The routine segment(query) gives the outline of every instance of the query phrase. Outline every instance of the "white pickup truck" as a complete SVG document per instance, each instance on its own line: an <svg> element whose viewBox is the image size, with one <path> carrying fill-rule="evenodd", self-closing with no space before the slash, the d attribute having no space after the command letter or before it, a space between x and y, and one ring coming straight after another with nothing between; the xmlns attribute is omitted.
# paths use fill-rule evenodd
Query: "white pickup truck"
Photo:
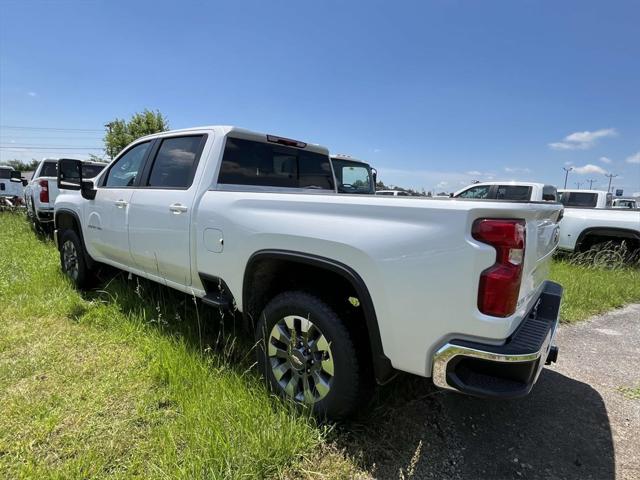
<svg viewBox="0 0 640 480"><path fill-rule="evenodd" d="M565 206L564 215L561 223L559 247L561 250L582 252L587 251L596 246L612 242L618 244L625 242L629 251L634 251L640 248L640 210L618 209L612 207L612 194L605 191L581 190L559 190L561 203Z"/></svg>
<svg viewBox="0 0 640 480"><path fill-rule="evenodd" d="M53 213L55 200L59 194L59 190L56 183L57 177L57 164L60 159L48 158L44 158L40 163L34 172L32 179L26 186L24 190L24 198L27 209L27 214L36 229L45 231L50 229L53 225ZM97 175L104 168L105 164L86 161L84 165L85 178L90 178Z"/></svg>
<svg viewBox="0 0 640 480"><path fill-rule="evenodd" d="M5 165L0 165L0 197L8 200L13 203L16 198L22 198L24 187L21 176L21 173L12 167Z"/></svg>
<svg viewBox="0 0 640 480"><path fill-rule="evenodd" d="M55 240L59 249L62 270L80 287L86 286L100 262L199 297L205 304L233 310L256 335L258 364L270 387L282 395L312 405L316 414L342 418L361 407L374 380L384 384L399 370L431 378L438 387L472 395L513 398L529 393L545 363L555 361L558 349L553 345L563 287L547 280L551 259L558 240L558 219L563 207L555 203L447 201L338 194L327 148L308 143L231 127L215 126L165 132L140 138L131 144L95 179L85 181L81 161L60 160L59 185L82 194L59 194L55 204Z"/></svg>
<svg viewBox="0 0 640 480"><path fill-rule="evenodd" d="M500 200L513 201L513 200L537 202L542 201L558 201L558 197L556 187L547 184L528 182L518 182L514 181L500 182L479 182L468 186L454 193L452 197L456 198Z"/></svg>

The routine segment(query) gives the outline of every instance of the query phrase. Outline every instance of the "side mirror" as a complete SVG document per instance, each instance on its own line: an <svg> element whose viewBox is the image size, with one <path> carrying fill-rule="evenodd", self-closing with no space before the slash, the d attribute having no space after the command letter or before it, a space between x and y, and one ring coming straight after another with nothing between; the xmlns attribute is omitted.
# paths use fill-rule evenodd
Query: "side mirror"
<svg viewBox="0 0 640 480"><path fill-rule="evenodd" d="M82 161L71 159L61 159L58 161L57 176L57 185L59 189L76 190L81 190L82 186Z"/></svg>
<svg viewBox="0 0 640 480"><path fill-rule="evenodd" d="M26 187L28 185L29 181L25 178L21 178L21 182L23 187Z"/></svg>
<svg viewBox="0 0 640 480"><path fill-rule="evenodd" d="M13 182L21 182L21 173L18 171L12 170L10 173L10 181Z"/></svg>
<svg viewBox="0 0 640 480"><path fill-rule="evenodd" d="M452 191L449 195L450 198L454 198L454 194Z"/></svg>

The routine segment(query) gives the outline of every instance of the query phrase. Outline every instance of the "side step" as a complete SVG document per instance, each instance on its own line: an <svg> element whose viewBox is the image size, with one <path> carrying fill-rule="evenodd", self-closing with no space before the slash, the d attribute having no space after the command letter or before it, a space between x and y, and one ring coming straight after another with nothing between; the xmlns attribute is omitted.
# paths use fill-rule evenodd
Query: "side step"
<svg viewBox="0 0 640 480"><path fill-rule="evenodd" d="M231 302L229 298L217 292L216 293L208 293L201 299L203 303L216 308L229 309L231 305Z"/></svg>

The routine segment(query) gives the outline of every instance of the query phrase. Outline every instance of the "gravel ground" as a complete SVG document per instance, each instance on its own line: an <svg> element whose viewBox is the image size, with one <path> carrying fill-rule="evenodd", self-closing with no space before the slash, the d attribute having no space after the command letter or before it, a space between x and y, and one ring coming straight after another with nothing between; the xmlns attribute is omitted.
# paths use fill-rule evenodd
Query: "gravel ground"
<svg viewBox="0 0 640 480"><path fill-rule="evenodd" d="M408 376L381 390L374 409L363 422L346 425L338 437L338 445L360 460L374 478L501 479L640 479L640 400L626 397L619 388L640 386L640 303L573 325L560 327L557 343L560 347L559 362L544 370L532 393L527 398L511 401L480 400L437 390L427 380Z"/></svg>

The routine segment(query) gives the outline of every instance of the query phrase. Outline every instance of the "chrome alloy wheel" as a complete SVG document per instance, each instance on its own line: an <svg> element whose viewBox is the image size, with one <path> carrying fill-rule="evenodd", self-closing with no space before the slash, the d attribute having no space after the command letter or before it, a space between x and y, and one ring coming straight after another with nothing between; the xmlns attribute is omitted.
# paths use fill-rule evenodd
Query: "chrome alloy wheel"
<svg viewBox="0 0 640 480"><path fill-rule="evenodd" d="M78 260L78 253L76 249L75 245L72 241L68 240L63 243L62 249L62 253L63 269L73 280L77 280L78 276L79 267Z"/></svg>
<svg viewBox="0 0 640 480"><path fill-rule="evenodd" d="M330 344L318 327L309 320L303 317L295 315L290 315L279 320L272 329L268 341L268 356L274 377L286 394L298 401L308 404L312 404L321 400L329 393L334 375L334 364Z"/></svg>

